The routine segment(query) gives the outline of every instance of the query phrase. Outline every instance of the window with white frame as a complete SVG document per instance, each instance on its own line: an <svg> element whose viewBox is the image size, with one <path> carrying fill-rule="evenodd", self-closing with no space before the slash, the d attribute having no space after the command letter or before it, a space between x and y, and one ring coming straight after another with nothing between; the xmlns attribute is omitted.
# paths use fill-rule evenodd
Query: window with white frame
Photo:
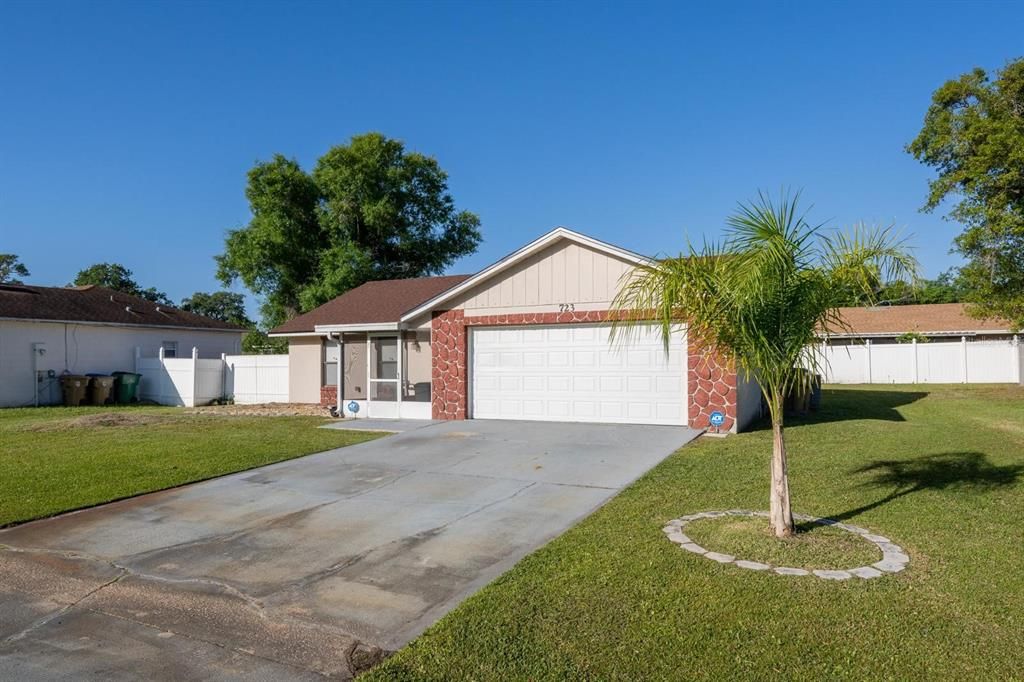
<svg viewBox="0 0 1024 682"><path fill-rule="evenodd" d="M161 345L163 352L164 358L177 358L178 344L176 341L163 341Z"/></svg>
<svg viewBox="0 0 1024 682"><path fill-rule="evenodd" d="M337 385L337 365L339 358L339 346L335 341L328 339L324 345L322 386L333 386Z"/></svg>

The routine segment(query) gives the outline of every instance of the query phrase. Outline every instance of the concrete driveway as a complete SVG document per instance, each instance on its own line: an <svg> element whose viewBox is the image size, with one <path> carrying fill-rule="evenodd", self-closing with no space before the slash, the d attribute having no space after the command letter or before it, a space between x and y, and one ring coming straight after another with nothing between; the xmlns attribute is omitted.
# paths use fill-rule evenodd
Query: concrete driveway
<svg viewBox="0 0 1024 682"><path fill-rule="evenodd" d="M369 442L0 531L0 678L5 679L244 679L313 679L325 674L347 678L413 638L459 602L613 496L616 492L698 434L687 428L522 422L468 421L431 424Z"/></svg>

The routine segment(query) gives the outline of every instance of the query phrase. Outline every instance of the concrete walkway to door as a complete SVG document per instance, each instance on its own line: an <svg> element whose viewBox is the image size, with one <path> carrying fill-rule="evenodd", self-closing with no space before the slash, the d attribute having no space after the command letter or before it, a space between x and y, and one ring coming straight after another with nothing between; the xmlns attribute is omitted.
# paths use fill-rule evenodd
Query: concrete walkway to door
<svg viewBox="0 0 1024 682"><path fill-rule="evenodd" d="M698 434L688 428L525 422L468 421L435 423L369 442L0 531L0 679L86 679L315 679L323 673L347 679L385 652L402 646L466 597L613 496L616 492Z"/></svg>

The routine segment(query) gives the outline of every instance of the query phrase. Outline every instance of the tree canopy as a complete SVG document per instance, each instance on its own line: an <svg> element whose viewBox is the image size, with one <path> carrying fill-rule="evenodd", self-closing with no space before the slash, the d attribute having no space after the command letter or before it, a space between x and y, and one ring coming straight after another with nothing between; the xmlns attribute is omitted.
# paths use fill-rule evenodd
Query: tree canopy
<svg viewBox="0 0 1024 682"><path fill-rule="evenodd" d="M227 291L220 291L211 293L197 292L181 301L180 309L244 327L253 327L255 323L247 317L244 298L241 294Z"/></svg>
<svg viewBox="0 0 1024 682"><path fill-rule="evenodd" d="M843 304L849 306L855 306L875 304L898 305L945 303L953 303L966 302L968 293L966 285L955 268L942 273L933 279L921 278L912 283L902 279L890 281L871 289L870 294L865 294L863 289L849 288L845 293Z"/></svg>
<svg viewBox="0 0 1024 682"><path fill-rule="evenodd" d="M228 231L224 253L216 258L218 278L227 286L237 279L263 299L262 312L265 326L273 326L298 313L305 312L369 280L437 275L457 259L475 251L480 241L479 218L471 212L457 210L448 188L447 175L434 158L405 149L403 143L375 132L354 136L348 144L331 147L308 174L296 161L277 155L249 170L246 194L253 217L246 227Z"/></svg>
<svg viewBox="0 0 1024 682"><path fill-rule="evenodd" d="M30 277L30 272L26 266L21 262L18 256L14 254L0 253L0 284L22 284L21 277Z"/></svg>
<svg viewBox="0 0 1024 682"><path fill-rule="evenodd" d="M94 285L104 287L127 294L140 297L158 304L173 305L173 303L164 292L159 291L153 287L144 289L134 280L132 271L119 263L98 263L79 271L72 283L77 286Z"/></svg>
<svg viewBox="0 0 1024 682"><path fill-rule="evenodd" d="M980 316L1003 316L1017 327L1024 326L1024 57L1010 62L992 78L982 69L976 69L944 84L934 92L920 132L906 149L918 160L936 170L937 176L929 182L929 194L923 210L933 211L948 199L954 200L948 217L963 224L966 229L956 238L954 250L968 259L961 273L973 311Z"/></svg>
<svg viewBox="0 0 1024 682"><path fill-rule="evenodd" d="M246 354L263 354L288 353L288 342L286 338L277 337L273 338L269 337L265 332L259 329L253 329L242 338L242 351Z"/></svg>

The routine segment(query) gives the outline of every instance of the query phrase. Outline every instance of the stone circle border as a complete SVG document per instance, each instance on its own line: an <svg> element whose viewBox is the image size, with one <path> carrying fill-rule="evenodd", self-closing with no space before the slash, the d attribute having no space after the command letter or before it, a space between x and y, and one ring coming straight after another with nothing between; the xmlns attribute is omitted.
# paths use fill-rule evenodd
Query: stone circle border
<svg viewBox="0 0 1024 682"><path fill-rule="evenodd" d="M846 569L806 569L773 565L754 561L739 559L731 555L710 551L693 542L683 531L687 524L698 519L707 519L731 516L750 517L755 516L768 518L768 512L734 509L723 511L706 511L683 516L670 521L663 529L669 540L679 545L683 549L722 564L733 564L746 570L772 572L779 575L798 576L812 575L825 580L846 580L856 577L867 580L879 577L888 573L899 573L905 569L910 559L902 547L892 542L889 538L875 534L866 529L829 519L793 513L793 518L803 521L829 526L855 534L876 545L882 552L882 560L868 566L862 566Z"/></svg>

